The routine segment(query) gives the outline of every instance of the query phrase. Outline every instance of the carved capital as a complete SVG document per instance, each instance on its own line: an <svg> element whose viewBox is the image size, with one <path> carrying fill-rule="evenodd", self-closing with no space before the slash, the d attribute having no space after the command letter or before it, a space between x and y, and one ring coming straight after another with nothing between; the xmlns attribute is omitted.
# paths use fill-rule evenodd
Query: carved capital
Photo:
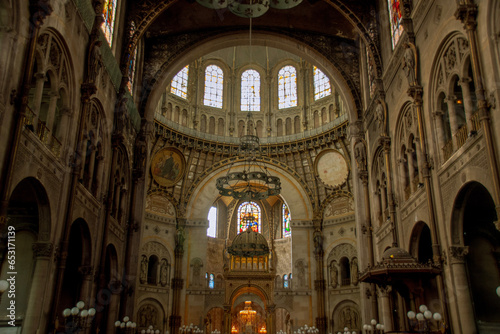
<svg viewBox="0 0 500 334"><path fill-rule="evenodd" d="M383 287L379 286L377 290L377 294L379 298L389 297L389 295L392 290L392 286L388 286L390 285Z"/></svg>
<svg viewBox="0 0 500 334"><path fill-rule="evenodd" d="M184 280L180 278L173 278L172 281L172 289L175 290L182 290L184 282Z"/></svg>
<svg viewBox="0 0 500 334"><path fill-rule="evenodd" d="M455 17L459 20L464 24L464 29L469 31L471 30L475 30L477 26L477 4L473 3L460 3L455 13Z"/></svg>
<svg viewBox="0 0 500 334"><path fill-rule="evenodd" d="M449 249L450 263L455 264L464 263L465 261L465 257L468 253L469 251L469 247L467 246L450 246Z"/></svg>
<svg viewBox="0 0 500 334"><path fill-rule="evenodd" d="M50 258L52 254L53 249L53 245L52 243L39 242L35 243L34 243L32 247L33 251L35 257L46 257Z"/></svg>
<svg viewBox="0 0 500 334"><path fill-rule="evenodd" d="M77 271L85 277L91 276L93 273L93 267L91 266L80 266Z"/></svg>
<svg viewBox="0 0 500 334"><path fill-rule="evenodd" d="M29 8L31 15L31 19L36 28L39 28L43 23L46 17L50 15L53 11L53 9L50 3L50 0L31 0L30 3Z"/></svg>

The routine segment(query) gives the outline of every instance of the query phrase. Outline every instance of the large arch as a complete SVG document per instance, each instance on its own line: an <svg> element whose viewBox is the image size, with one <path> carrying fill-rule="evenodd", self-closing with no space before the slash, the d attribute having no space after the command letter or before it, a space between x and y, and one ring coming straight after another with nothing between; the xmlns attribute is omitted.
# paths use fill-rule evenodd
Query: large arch
<svg viewBox="0 0 500 334"><path fill-rule="evenodd" d="M50 280L50 259L52 255L53 247L51 243L51 212L48 197L44 187L37 179L29 177L20 181L15 187L10 196L7 211L7 223L4 230L0 234L0 279L8 279L7 271L20 273L16 276L15 287L16 325L22 327L24 331L28 332L40 325L44 320L37 307L34 299ZM1 303L0 316L6 318L9 311L7 309L10 298L4 298ZM14 251L16 255L14 269L9 265L10 251ZM29 322L23 322L29 317Z"/></svg>
<svg viewBox="0 0 500 334"><path fill-rule="evenodd" d="M465 321L467 326L466 330L476 330L480 332L490 332L500 330L500 320L497 316L500 312L500 300L494 291L500 284L500 267L498 263L498 254L500 254L500 232L497 228L498 218L493 198L487 188L479 182L473 181L463 185L456 197L453 207L451 233L454 244L450 249L454 271L455 291L460 313L463 314L467 309L467 315L460 318L461 323Z"/></svg>
<svg viewBox="0 0 500 334"><path fill-rule="evenodd" d="M209 210L218 194L214 194L214 186L215 182L218 177L226 175L229 169L233 172L242 170L242 165L236 164L232 166L227 165L211 171L191 192L193 194L188 200L186 207L186 218L195 219L206 219ZM291 175L285 170L274 165L269 164L267 165L269 173L280 178L281 182L281 195L286 201L289 207L293 208L293 216L294 220L303 220L312 219L313 215L313 211L312 204L309 199L309 194L305 191L304 186L300 184L298 180Z"/></svg>
<svg viewBox="0 0 500 334"><path fill-rule="evenodd" d="M205 40L178 55L170 64L164 64L160 70L154 74L155 81L152 87L148 88L151 92L147 96L147 101L142 100L143 105L140 109L144 111L144 117L149 120L153 119L154 111L160 100L163 93L173 77L188 63L194 61L203 55L224 48L248 44L248 32L237 32L220 34L213 38ZM255 32L252 36L252 45L269 46L290 52L312 63L321 66L323 71L331 80L333 85L339 88L338 91L341 97L347 104L349 119L354 120L358 119L356 101L356 97L352 94L350 85L345 79L338 67L329 60L317 50L306 44L291 38L269 33ZM301 47L296 47L298 43Z"/></svg>

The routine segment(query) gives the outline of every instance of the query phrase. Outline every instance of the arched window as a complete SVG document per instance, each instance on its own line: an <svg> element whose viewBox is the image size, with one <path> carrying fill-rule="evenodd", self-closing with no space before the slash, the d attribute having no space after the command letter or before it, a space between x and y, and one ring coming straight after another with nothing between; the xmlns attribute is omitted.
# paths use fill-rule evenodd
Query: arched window
<svg viewBox="0 0 500 334"><path fill-rule="evenodd" d="M127 86L129 90L130 93L133 94L133 87L135 78L136 66L137 51L137 47L136 47L130 58L129 62L128 71L128 81Z"/></svg>
<svg viewBox="0 0 500 334"><path fill-rule="evenodd" d="M339 262L340 266L341 282L341 286L342 286L350 285L351 283L350 263L349 259L345 257L342 257Z"/></svg>
<svg viewBox="0 0 500 334"><path fill-rule="evenodd" d="M261 214L260 207L254 202L245 202L240 205L238 212L238 233L244 232L249 228L256 232L261 232Z"/></svg>
<svg viewBox="0 0 500 334"><path fill-rule="evenodd" d="M296 69L292 66L287 65L279 70L278 77L278 105L279 109L282 109L297 106L297 86Z"/></svg>
<svg viewBox="0 0 500 334"><path fill-rule="evenodd" d="M209 277L208 285L210 289L214 289L215 285L215 278L214 274L210 274Z"/></svg>
<svg viewBox="0 0 500 334"><path fill-rule="evenodd" d="M171 93L185 99L187 98L188 74L189 70L189 65L186 65L182 70L178 72L174 78L172 79L171 86Z"/></svg>
<svg viewBox="0 0 500 334"><path fill-rule="evenodd" d="M102 27L104 31L104 34L110 46L112 45L113 39L114 27L116 16L115 18L117 4L117 0L104 0L103 13L104 23Z"/></svg>
<svg viewBox="0 0 500 334"><path fill-rule="evenodd" d="M244 71L241 77L241 111L260 111L260 74L256 70L251 69Z"/></svg>
<svg viewBox="0 0 500 334"><path fill-rule="evenodd" d="M215 65L208 65L205 71L205 86L204 101L204 105L218 108L222 108L223 94L223 72L221 68Z"/></svg>
<svg viewBox="0 0 500 334"><path fill-rule="evenodd" d="M289 281L288 276L286 273L283 277L283 288L289 288Z"/></svg>
<svg viewBox="0 0 500 334"><path fill-rule="evenodd" d="M159 261L157 256L152 254L149 258L148 265L148 275L147 280L148 284L157 284L158 271L158 267Z"/></svg>
<svg viewBox="0 0 500 334"><path fill-rule="evenodd" d="M290 221L291 220L290 216L290 212L288 206L284 203L283 202L282 209L282 215L283 223L282 221L283 231L283 237L289 237L291 236L291 232Z"/></svg>
<svg viewBox="0 0 500 334"><path fill-rule="evenodd" d="M208 218L209 222L209 226L207 230L207 236L216 238L217 224L217 208L215 207L211 207L209 211Z"/></svg>
<svg viewBox="0 0 500 334"><path fill-rule="evenodd" d="M401 4L401 0L387 0L390 20L391 33L392 47L394 49L398 42L403 31L402 19L401 8L400 9Z"/></svg>
<svg viewBox="0 0 500 334"><path fill-rule="evenodd" d="M330 95L331 93L331 87L329 78L318 68L315 66L313 66L314 82L314 99L317 100Z"/></svg>

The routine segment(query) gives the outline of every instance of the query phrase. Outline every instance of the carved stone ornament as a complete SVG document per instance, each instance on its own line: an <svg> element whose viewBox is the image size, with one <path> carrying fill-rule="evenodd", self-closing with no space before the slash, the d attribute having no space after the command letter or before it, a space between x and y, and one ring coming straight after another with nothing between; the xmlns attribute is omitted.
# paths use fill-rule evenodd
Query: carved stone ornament
<svg viewBox="0 0 500 334"><path fill-rule="evenodd" d="M450 246L449 249L449 254L451 262L452 263L462 263L465 261L465 257L469 252L469 247L467 246Z"/></svg>
<svg viewBox="0 0 500 334"><path fill-rule="evenodd" d="M32 247L33 251L35 257L51 257L53 249L53 244L51 243L37 242L38 243L34 243Z"/></svg>

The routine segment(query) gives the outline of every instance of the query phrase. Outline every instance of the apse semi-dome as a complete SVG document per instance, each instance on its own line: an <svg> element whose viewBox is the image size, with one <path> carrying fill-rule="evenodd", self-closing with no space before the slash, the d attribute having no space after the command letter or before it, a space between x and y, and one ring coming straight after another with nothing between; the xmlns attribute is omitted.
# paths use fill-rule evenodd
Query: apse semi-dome
<svg viewBox="0 0 500 334"><path fill-rule="evenodd" d="M237 235L234 239L231 246L228 249L228 253L234 256L250 257L257 256L267 255L270 253L268 243L263 235L248 228L247 230Z"/></svg>

